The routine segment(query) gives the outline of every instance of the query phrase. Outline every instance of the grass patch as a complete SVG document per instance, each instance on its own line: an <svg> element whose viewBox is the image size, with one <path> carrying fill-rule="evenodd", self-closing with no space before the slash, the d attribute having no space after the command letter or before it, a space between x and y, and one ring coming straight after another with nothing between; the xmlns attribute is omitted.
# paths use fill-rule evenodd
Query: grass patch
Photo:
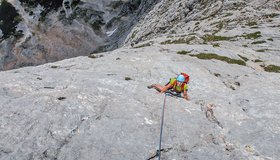
<svg viewBox="0 0 280 160"><path fill-rule="evenodd" d="M263 62L263 61L259 59L255 59L257 60L254 60L254 62Z"/></svg>
<svg viewBox="0 0 280 160"><path fill-rule="evenodd" d="M52 66L50 67L54 69L58 68L59 67L54 65Z"/></svg>
<svg viewBox="0 0 280 160"><path fill-rule="evenodd" d="M270 72L280 73L280 66L272 65L267 65L269 66L265 66L264 69L265 71Z"/></svg>
<svg viewBox="0 0 280 160"><path fill-rule="evenodd" d="M214 76L219 77L221 77L221 74L217 73L214 73Z"/></svg>
<svg viewBox="0 0 280 160"><path fill-rule="evenodd" d="M174 40L168 40L164 42L161 42L162 45L169 44L189 44L191 41L195 39L195 37L193 36L189 38L182 38Z"/></svg>
<svg viewBox="0 0 280 160"><path fill-rule="evenodd" d="M65 97L59 97L56 99L61 100L65 100L67 98Z"/></svg>
<svg viewBox="0 0 280 160"><path fill-rule="evenodd" d="M125 77L126 82L127 81L131 80L133 79L129 77Z"/></svg>
<svg viewBox="0 0 280 160"><path fill-rule="evenodd" d="M250 29L258 29L260 27L256 26L252 26L254 27L250 27Z"/></svg>
<svg viewBox="0 0 280 160"><path fill-rule="evenodd" d="M190 33L187 35L196 35L196 33Z"/></svg>
<svg viewBox="0 0 280 160"><path fill-rule="evenodd" d="M247 57L242 56L238 54L239 57L245 61L245 62L249 60Z"/></svg>
<svg viewBox="0 0 280 160"><path fill-rule="evenodd" d="M254 42L250 43L252 44L259 44L266 43L266 41L256 41Z"/></svg>
<svg viewBox="0 0 280 160"><path fill-rule="evenodd" d="M87 57L95 59L96 58L98 58L96 55L92 54L91 54Z"/></svg>
<svg viewBox="0 0 280 160"><path fill-rule="evenodd" d="M258 49L260 50L256 50L256 52L265 52L267 50L265 49Z"/></svg>
<svg viewBox="0 0 280 160"><path fill-rule="evenodd" d="M0 42L2 38L5 39L6 39L15 34L16 32L17 34L16 28L17 30L17 25L22 19L20 15L19 15L17 11L11 3L10 3L6 0L1 0L0 3L0 27L2 35L1 34L0 40Z"/></svg>
<svg viewBox="0 0 280 160"><path fill-rule="evenodd" d="M223 28L224 24L225 23L221 22L215 26L220 30Z"/></svg>
<svg viewBox="0 0 280 160"><path fill-rule="evenodd" d="M253 26L257 25L257 22L253 21L249 22L245 25L248 26Z"/></svg>
<svg viewBox="0 0 280 160"><path fill-rule="evenodd" d="M226 13L224 17L232 16L234 14L232 13Z"/></svg>
<svg viewBox="0 0 280 160"><path fill-rule="evenodd" d="M273 18L277 16L279 16L279 14L275 13L270 13L272 14L268 14L263 17L266 18Z"/></svg>
<svg viewBox="0 0 280 160"><path fill-rule="evenodd" d="M131 39L134 39L137 33L137 31L134 31L131 36Z"/></svg>
<svg viewBox="0 0 280 160"><path fill-rule="evenodd" d="M205 42L216 41L227 41L232 39L235 37L228 37L222 36L210 35L206 35L203 37L202 38Z"/></svg>
<svg viewBox="0 0 280 160"><path fill-rule="evenodd" d="M233 59L228 57L222 56L212 53L200 53L196 55L193 54L189 56L191 56L196 57L200 59L214 59L226 62L230 64L236 64L245 66L246 64L243 60Z"/></svg>
<svg viewBox="0 0 280 160"><path fill-rule="evenodd" d="M260 37L262 37L261 34L261 32L259 31L257 32L247 34L243 34L242 37L244 37L246 39L256 39Z"/></svg>
<svg viewBox="0 0 280 160"><path fill-rule="evenodd" d="M183 51L178 51L177 54L186 55L192 52L193 51L189 51L181 50Z"/></svg>
<svg viewBox="0 0 280 160"><path fill-rule="evenodd" d="M248 47L248 45L244 44L245 45L241 45L244 47Z"/></svg>
<svg viewBox="0 0 280 160"><path fill-rule="evenodd" d="M220 44L219 43L215 43L211 45L214 47L220 47Z"/></svg>
<svg viewBox="0 0 280 160"><path fill-rule="evenodd" d="M221 31L224 26L224 22L219 22L215 27L219 30L214 31L214 35L215 34Z"/></svg>
<svg viewBox="0 0 280 160"><path fill-rule="evenodd" d="M266 39L269 41L273 41L273 39L271 38Z"/></svg>

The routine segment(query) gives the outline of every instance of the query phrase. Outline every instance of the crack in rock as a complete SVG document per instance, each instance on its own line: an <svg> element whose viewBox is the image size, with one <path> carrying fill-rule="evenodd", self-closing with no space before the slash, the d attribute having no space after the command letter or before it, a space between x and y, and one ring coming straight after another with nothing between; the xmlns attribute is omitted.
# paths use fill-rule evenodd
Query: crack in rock
<svg viewBox="0 0 280 160"><path fill-rule="evenodd" d="M215 116L214 113L213 108L215 107L214 104L207 104L207 109L205 114L207 119L211 122L215 123L222 128L224 127L222 125Z"/></svg>
<svg viewBox="0 0 280 160"><path fill-rule="evenodd" d="M213 108L214 110L215 105L213 104L206 104L206 107L203 106L205 106L205 102L203 101L198 101L200 102L196 102L201 106L201 110L204 111L206 118L211 122L216 124L220 127L223 128L223 126L218 120L215 116L214 113Z"/></svg>

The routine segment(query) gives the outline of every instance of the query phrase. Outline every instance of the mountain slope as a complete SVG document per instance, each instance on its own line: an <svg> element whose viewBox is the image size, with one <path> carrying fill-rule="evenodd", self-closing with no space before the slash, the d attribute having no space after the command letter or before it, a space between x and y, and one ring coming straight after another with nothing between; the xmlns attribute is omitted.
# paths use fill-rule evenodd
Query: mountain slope
<svg viewBox="0 0 280 160"><path fill-rule="evenodd" d="M190 101L167 96L162 146L162 159L182 159L217 160L248 159L252 160L267 159L275 160L280 158L280 128L279 119L280 103L279 96L280 92L279 25L279 1L261 0L248 1L244 0L235 1L207 0L195 1L171 0L162 0L148 13L140 9L138 14L147 13L145 17L138 22L126 39L124 46L114 51L95 54L64 60L35 67L27 67L0 73L0 159L101 159L156 159L159 138L161 114L164 96L151 89L147 89L148 85L155 83L164 85L168 82L169 78L176 77L179 72L187 72L190 76L189 91ZM142 5L148 5L151 1L142 1Z"/></svg>
<svg viewBox="0 0 280 160"><path fill-rule="evenodd" d="M8 70L26 66L30 66L42 64L82 55L88 55L93 52L100 52L115 49L123 44L124 40L136 22L150 10L159 1L150 0L146 1L138 0L130 0L126 1L120 0L95 1L79 0L62 0L58 1L54 0L48 2L44 1L7 0L2 0L1 10L8 10L14 15L7 19L6 12L0 12L0 30L3 30L4 35L0 31L0 70ZM11 26L11 29L6 30L6 26ZM9 4L9 9L5 4Z"/></svg>

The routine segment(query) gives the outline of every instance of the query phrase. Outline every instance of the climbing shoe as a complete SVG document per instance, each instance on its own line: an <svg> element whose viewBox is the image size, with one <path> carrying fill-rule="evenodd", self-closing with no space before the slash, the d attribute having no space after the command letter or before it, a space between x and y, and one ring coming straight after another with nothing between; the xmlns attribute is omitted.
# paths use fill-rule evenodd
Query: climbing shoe
<svg viewBox="0 0 280 160"><path fill-rule="evenodd" d="M153 85L150 85L146 87L149 89L153 88Z"/></svg>

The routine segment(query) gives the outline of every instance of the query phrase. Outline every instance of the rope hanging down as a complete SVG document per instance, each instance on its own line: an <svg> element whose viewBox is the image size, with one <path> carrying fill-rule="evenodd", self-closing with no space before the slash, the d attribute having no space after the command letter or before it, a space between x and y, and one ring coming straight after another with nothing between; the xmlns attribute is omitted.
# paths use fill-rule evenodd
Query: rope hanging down
<svg viewBox="0 0 280 160"><path fill-rule="evenodd" d="M164 118L164 113L165 109L166 99L167 96L176 97L182 98L182 96L177 94L170 91L167 91L165 94L164 101L162 109L161 125L160 132L159 148L157 151L158 159L159 160L161 159L161 150L162 134L163 130Z"/></svg>
<svg viewBox="0 0 280 160"><path fill-rule="evenodd" d="M162 134L163 129L164 117L164 112L165 108L166 98L167 94L165 94L164 101L162 109L162 117L161 122L160 137L159 143L158 156L158 160L160 160L161 156L161 148Z"/></svg>

